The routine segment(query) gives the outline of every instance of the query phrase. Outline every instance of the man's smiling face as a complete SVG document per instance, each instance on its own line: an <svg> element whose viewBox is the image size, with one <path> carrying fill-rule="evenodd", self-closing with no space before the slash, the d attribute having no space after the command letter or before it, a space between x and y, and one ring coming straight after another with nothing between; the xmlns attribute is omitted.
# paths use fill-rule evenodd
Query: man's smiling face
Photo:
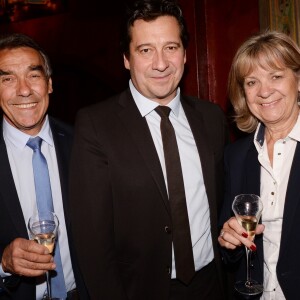
<svg viewBox="0 0 300 300"><path fill-rule="evenodd" d="M30 135L34 135L38 133L42 126L49 103L49 95L52 91L52 81L45 76L43 59L37 51L28 47L22 47L14 49L5 49L0 51L0 104L4 114L4 118L13 126Z"/></svg>

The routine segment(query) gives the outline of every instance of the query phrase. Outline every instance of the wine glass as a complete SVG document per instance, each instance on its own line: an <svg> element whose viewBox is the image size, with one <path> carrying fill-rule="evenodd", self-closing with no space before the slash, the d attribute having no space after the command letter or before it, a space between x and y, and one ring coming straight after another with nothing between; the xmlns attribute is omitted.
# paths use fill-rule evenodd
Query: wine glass
<svg viewBox="0 0 300 300"><path fill-rule="evenodd" d="M48 248L49 252L53 253L55 242L56 237L59 224L59 221L56 215L52 212L48 211L42 212L37 212L32 216L30 218L28 222L28 226L30 233L32 239L39 244L43 245ZM46 274L47 291L47 295L42 299L52 299L51 294L50 278L49 271L47 271Z"/></svg>
<svg viewBox="0 0 300 300"><path fill-rule="evenodd" d="M235 216L238 221L248 233L248 238L253 241L255 236L255 231L258 223L260 219L262 213L263 205L261 200L259 196L252 194L241 194L236 196L233 202L232 207ZM251 278L250 267L249 269L250 264L252 251L246 247L246 248L247 276L246 281L239 281L235 283L235 290L240 293L244 295L257 295L263 292L263 285L252 279Z"/></svg>

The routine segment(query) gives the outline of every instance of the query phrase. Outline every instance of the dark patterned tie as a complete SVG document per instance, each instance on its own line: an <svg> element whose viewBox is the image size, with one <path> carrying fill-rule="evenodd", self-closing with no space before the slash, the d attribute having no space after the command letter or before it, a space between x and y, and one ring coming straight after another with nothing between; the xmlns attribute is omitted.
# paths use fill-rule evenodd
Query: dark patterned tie
<svg viewBox="0 0 300 300"><path fill-rule="evenodd" d="M45 211L49 211L54 212L52 197L51 187L48 168L47 162L44 156L41 151L41 145L43 140L39 137L37 137L28 139L27 146L33 150L33 155L32 162L33 166L36 197L37 206L39 212ZM52 277L52 272L50 272L51 276L51 289L53 298L61 298L66 299L67 296L61 259L58 238L55 247L54 259L56 266L56 275Z"/></svg>
<svg viewBox="0 0 300 300"><path fill-rule="evenodd" d="M176 277L185 284L189 283L195 274L195 270L191 238L187 208L185 194L183 178L177 142L174 129L169 119L169 115L171 110L168 106L159 106L155 109L161 118L161 123L160 125L163 145L166 169L168 188L169 199L171 211L173 230L172 229L173 237L173 243L175 259Z"/></svg>

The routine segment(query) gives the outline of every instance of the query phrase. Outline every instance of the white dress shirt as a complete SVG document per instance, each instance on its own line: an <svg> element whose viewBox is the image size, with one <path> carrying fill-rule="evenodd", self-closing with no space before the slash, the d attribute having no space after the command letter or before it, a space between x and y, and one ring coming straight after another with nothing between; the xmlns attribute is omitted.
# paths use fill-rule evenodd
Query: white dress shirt
<svg viewBox="0 0 300 300"><path fill-rule="evenodd" d="M212 245L211 229L210 224L210 214L208 201L204 183L200 158L195 142L194 138L184 111L180 102L180 90L178 89L176 97L167 105L172 109L169 118L174 128L178 145L182 169L189 221L195 266L196 271L201 269L213 260L214 256ZM135 102L142 116L146 118L162 168L166 186L167 187L166 171L160 127L161 118L154 110L159 104L146 98L138 92L130 81L129 86ZM172 251L172 272L171 277L176 279L176 273L174 257L174 251Z"/></svg>
<svg viewBox="0 0 300 300"><path fill-rule="evenodd" d="M3 122L3 134L7 149L10 164L16 188L23 213L26 225L30 217L37 209L35 196L34 175L33 176L32 160L33 150L25 145L31 136L24 133L12 126L4 119ZM54 210L59 220L59 242L64 275L67 291L71 290L75 288L75 281L71 263L69 247L64 214L59 173L55 149L51 130L47 116L39 135L43 140L42 147L42 151L47 161L51 185ZM46 284L43 282L37 285L37 299L41 299L46 290ZM5 275L1 267L0 275Z"/></svg>
<svg viewBox="0 0 300 300"><path fill-rule="evenodd" d="M259 126L256 132L254 141L258 154L258 159L261 165L261 197L263 204L262 223L266 226L263 235L264 257L264 292L261 298L263 300L284 300L285 298L277 279L276 268L279 255L284 206L290 172L297 143L300 141L300 120L299 116L297 122L292 130L286 138L278 140L274 145L273 156L273 165L272 167L269 159L267 145L264 139L258 141L257 138L261 126Z"/></svg>

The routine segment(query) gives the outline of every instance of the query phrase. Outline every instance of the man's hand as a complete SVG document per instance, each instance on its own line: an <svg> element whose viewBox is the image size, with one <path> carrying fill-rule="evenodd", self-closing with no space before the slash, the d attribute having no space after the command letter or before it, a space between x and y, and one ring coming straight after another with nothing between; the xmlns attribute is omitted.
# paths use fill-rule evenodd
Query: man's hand
<svg viewBox="0 0 300 300"><path fill-rule="evenodd" d="M17 238L10 243L4 250L1 263L4 272L23 276L32 277L39 276L45 273L46 271L55 269L56 265L53 261L53 258L48 249L44 246L40 245L33 241L21 238Z"/></svg>

